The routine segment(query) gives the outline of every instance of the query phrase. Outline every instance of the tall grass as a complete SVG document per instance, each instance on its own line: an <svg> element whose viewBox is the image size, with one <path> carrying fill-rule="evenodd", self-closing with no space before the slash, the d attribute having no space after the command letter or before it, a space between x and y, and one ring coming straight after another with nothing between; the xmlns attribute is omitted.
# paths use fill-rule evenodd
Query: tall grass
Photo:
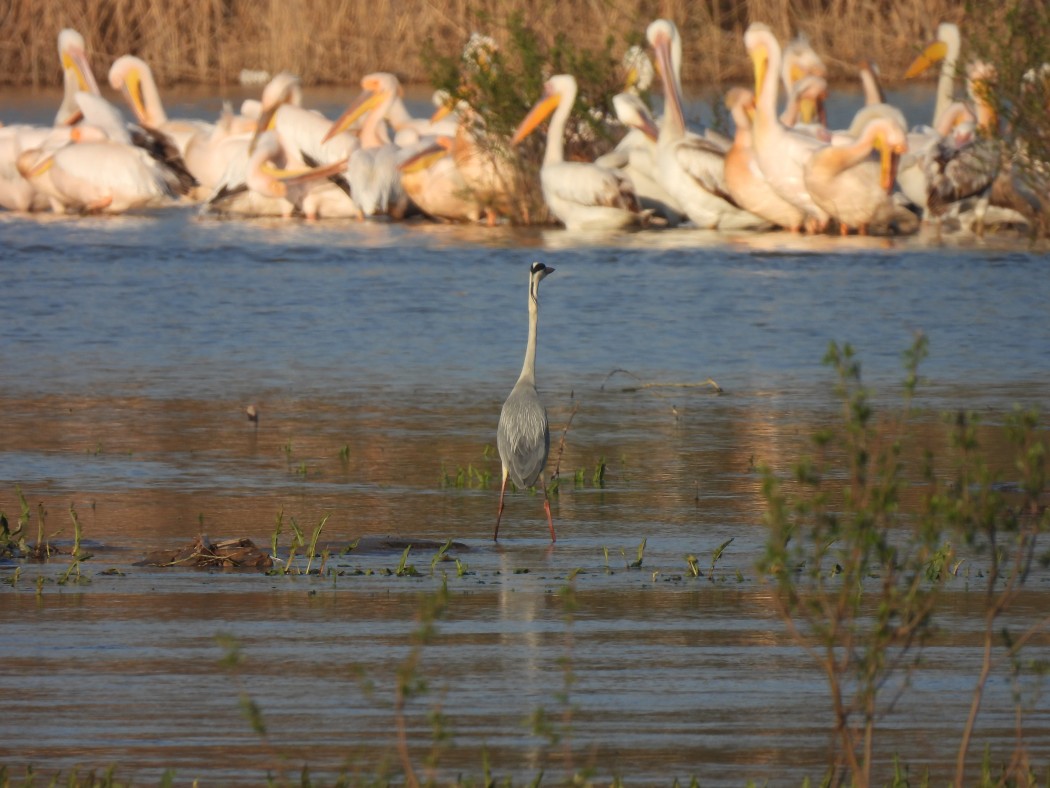
<svg viewBox="0 0 1050 788"><path fill-rule="evenodd" d="M489 34L501 44L507 44L507 19L516 14L552 42L558 31L568 33L576 46L598 51L612 39L618 52L642 40L647 23L660 15L675 20L685 41L683 71L686 82L717 82L748 77L749 69L740 38L750 21L766 21L783 40L803 31L830 65L832 76L851 77L860 58L874 58L888 75L898 75L942 20L963 21L962 0L767 0L582 0L576 3L543 3L532 0L373 0L191 0L163 4L150 0L10 0L0 5L0 23L6 33L0 47L0 84L40 86L61 84L55 48L58 30L72 26L85 36L94 70L102 76L116 57L130 52L148 60L160 85L180 83L223 84L235 82L241 69L292 70L307 84L356 82L367 71L395 71L407 82L425 82L427 74L421 55L428 43L437 51L456 53L474 30Z"/></svg>

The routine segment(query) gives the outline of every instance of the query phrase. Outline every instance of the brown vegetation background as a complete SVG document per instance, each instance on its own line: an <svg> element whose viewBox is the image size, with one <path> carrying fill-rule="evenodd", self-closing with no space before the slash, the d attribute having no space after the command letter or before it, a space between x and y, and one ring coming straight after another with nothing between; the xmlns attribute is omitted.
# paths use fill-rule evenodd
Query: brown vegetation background
<svg viewBox="0 0 1050 788"><path fill-rule="evenodd" d="M95 74L103 78L115 57L131 53L148 60L160 85L183 83L224 84L237 82L240 69L291 70L309 84L354 82L372 70L392 71L411 84L428 81L421 54L428 40L443 54L457 53L473 30L485 33L504 43L508 15L515 13L549 40L564 32L575 46L600 51L611 36L614 54L622 52L629 43L641 43L647 23L658 16L673 19L683 33L685 82L716 82L747 77L750 67L743 53L742 34L751 21L765 21L784 41L802 31L826 60L833 77L852 77L861 58L875 59L887 80L896 79L924 42L931 39L940 20L963 21L963 3L944 0L572 0L277 0L8 0L0 3L0 84L40 87L61 84L55 43L59 29L71 27L84 34Z"/></svg>

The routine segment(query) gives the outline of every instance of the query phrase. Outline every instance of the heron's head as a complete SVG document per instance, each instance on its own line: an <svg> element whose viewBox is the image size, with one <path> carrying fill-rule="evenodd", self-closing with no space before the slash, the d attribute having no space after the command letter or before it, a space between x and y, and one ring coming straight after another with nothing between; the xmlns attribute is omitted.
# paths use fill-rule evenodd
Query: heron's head
<svg viewBox="0 0 1050 788"><path fill-rule="evenodd" d="M554 272L555 269L539 262L535 262L531 264L530 273L530 296L531 300L536 301L538 297L538 285L541 280L549 274Z"/></svg>

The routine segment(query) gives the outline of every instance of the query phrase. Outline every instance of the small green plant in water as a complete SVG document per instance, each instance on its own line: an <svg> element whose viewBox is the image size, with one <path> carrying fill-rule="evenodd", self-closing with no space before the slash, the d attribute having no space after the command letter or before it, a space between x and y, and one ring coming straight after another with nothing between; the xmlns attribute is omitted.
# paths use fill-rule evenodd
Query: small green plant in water
<svg viewBox="0 0 1050 788"><path fill-rule="evenodd" d="M404 549L397 568L394 573L397 577L412 576L419 576L419 572L416 570L415 566L407 563L408 557L413 545L409 545Z"/></svg>
<svg viewBox="0 0 1050 788"><path fill-rule="evenodd" d="M720 545L712 552L710 568L709 580L713 581L715 573L716 565L730 544L734 541L735 537L731 537Z"/></svg>
<svg viewBox="0 0 1050 788"><path fill-rule="evenodd" d="M592 477L592 483L594 487L604 488L605 483L605 477L607 466L604 456L599 458Z"/></svg>
<svg viewBox="0 0 1050 788"><path fill-rule="evenodd" d="M690 554L685 557L689 572L694 577L698 577L702 575L697 556L693 554Z"/></svg>
<svg viewBox="0 0 1050 788"><path fill-rule="evenodd" d="M308 576L310 574L312 563L316 553L316 546L321 533L331 514L326 514L320 521L318 525L313 530L310 543L308 549L308 560L305 572ZM323 569L318 571L323 572Z"/></svg>
<svg viewBox="0 0 1050 788"><path fill-rule="evenodd" d="M82 581L80 569L81 562L91 559L91 554L84 553L81 549L81 545L82 533L80 523L73 504L70 504L69 511L74 527L74 543L71 554L71 561L69 566L61 576L58 581L59 585L63 585L68 581L71 574L75 572L77 581Z"/></svg>
<svg viewBox="0 0 1050 788"><path fill-rule="evenodd" d="M625 550L621 547L621 555L623 556L627 569L637 569L641 567L643 562L647 538L643 538L636 551L636 557L634 561L627 562Z"/></svg>

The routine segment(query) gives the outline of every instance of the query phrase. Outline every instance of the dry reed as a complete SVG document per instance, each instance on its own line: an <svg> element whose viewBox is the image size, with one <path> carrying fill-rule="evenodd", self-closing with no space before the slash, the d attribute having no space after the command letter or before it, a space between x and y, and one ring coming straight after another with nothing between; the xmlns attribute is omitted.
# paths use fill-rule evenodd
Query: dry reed
<svg viewBox="0 0 1050 788"><path fill-rule="evenodd" d="M861 58L876 59L888 80L898 75L942 20L961 21L964 14L961 0L761 0L583 0L567 4L536 0L375 0L191 0L163 4L150 0L10 0L0 6L0 22L6 34L0 48L0 84L38 87L61 84L55 46L58 30L72 26L85 36L94 70L102 77L115 57L131 52L149 61L161 86L179 83L224 84L236 82L241 69L290 70L300 75L306 84L352 84L368 71L395 71L407 84L427 81L421 54L429 40L439 52L456 53L473 31L485 32L505 44L507 15L520 12L525 23L551 40L560 30L570 36L574 46L598 50L611 38L616 52L642 40L647 22L662 15L677 22L685 41L683 75L688 83L720 83L748 78L749 65L743 52L742 33L751 21L766 21L783 40L803 31L830 66L832 78L851 78Z"/></svg>

